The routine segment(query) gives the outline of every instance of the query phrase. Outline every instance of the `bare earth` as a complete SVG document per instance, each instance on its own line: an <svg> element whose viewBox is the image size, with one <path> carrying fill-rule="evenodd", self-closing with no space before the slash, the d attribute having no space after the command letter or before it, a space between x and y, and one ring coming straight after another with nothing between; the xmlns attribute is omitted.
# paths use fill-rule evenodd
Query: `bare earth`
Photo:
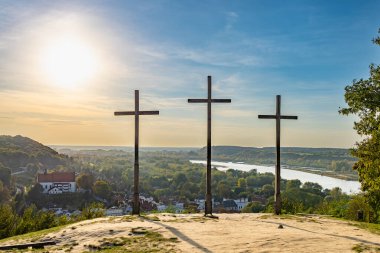
<svg viewBox="0 0 380 253"><path fill-rule="evenodd" d="M45 247L50 252L79 252L90 251L91 247L100 245L104 238L132 238L137 235L131 232L133 228L145 229L162 234L164 238L173 239L173 242L169 241L160 252L203 252L207 253L232 252L369 252L380 252L380 236L354 226L348 222L316 216L294 216L278 217L268 214L218 214L219 219L205 218L200 214L160 214L141 217L134 217L128 216L100 218L70 225L58 231L46 235L37 240L55 240L59 241L58 245ZM29 241L8 241L0 244L5 245ZM158 245L152 244L152 249ZM281 223L283 229L278 228Z"/></svg>

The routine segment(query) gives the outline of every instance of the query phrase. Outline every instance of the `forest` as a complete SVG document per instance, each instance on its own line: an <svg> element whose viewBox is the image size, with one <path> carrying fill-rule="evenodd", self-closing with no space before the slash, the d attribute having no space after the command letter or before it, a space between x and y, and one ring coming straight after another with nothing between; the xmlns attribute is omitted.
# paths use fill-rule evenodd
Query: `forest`
<svg viewBox="0 0 380 253"><path fill-rule="evenodd" d="M0 191L0 219L8 221L0 225L0 237L8 236L76 221L88 217L95 217L102 214L94 212L99 208L93 208L93 204L108 207L121 205L123 201L130 199L133 183L133 152L121 150L67 150L62 154L28 138L19 136L13 137L1 136L2 149L0 173L1 186ZM140 192L142 196L153 197L155 201L170 205L177 201L185 204L185 212L196 212L191 204L197 199L204 199L205 187L205 166L190 163L188 159L203 159L204 149L197 150L166 150L140 151ZM355 220L362 219L366 221L376 222L374 212L361 195L350 196L342 192L340 188L324 189L318 184L309 182L303 184L298 180L282 180L281 186L283 205L282 213L317 213ZM212 188L214 200L247 198L250 202L241 212L273 212L274 175L270 173L261 174L253 170L246 172L230 169L225 172L212 168ZM41 186L35 182L37 172L41 173L45 171L49 172L56 171L74 171L77 175L78 192L51 196L42 193ZM287 154L284 162L298 159L309 156L328 164L333 162L354 161L345 150L335 149L318 149L290 148L283 151ZM232 157L239 157L233 161L242 161L245 153L247 158L251 153L263 158L259 163L270 164L274 160L269 157L273 154L273 149L269 148L260 149L235 147L214 147L215 159L228 160ZM60 207L73 210L78 209L83 211L80 216L69 218L58 217L45 209L51 207ZM24 157L13 165L9 160L19 157ZM363 218L358 217L358 211L363 212Z"/></svg>

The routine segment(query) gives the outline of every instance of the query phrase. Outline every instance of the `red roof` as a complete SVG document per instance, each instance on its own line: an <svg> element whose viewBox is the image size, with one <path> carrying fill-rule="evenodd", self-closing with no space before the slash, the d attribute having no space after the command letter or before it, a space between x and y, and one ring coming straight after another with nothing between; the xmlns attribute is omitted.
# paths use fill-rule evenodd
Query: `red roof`
<svg viewBox="0 0 380 253"><path fill-rule="evenodd" d="M44 174L38 174L37 180L39 183L42 182L75 182L75 172L52 172L54 173Z"/></svg>

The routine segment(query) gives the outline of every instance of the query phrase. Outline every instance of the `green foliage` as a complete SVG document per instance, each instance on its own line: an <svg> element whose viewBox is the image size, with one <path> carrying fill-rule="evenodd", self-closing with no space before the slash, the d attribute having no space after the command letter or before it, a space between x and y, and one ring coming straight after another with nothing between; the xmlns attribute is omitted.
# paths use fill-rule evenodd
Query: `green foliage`
<svg viewBox="0 0 380 253"><path fill-rule="evenodd" d="M18 215L9 205L0 205L0 221L1 219L0 228L0 239L2 238L9 237L15 235L22 234L34 231L37 231L56 226L61 224L59 219L51 212L45 212L37 209L35 205L32 205L25 209L22 215Z"/></svg>
<svg viewBox="0 0 380 253"><path fill-rule="evenodd" d="M21 167L25 167L29 164L38 164L43 168L52 169L59 165L65 165L69 164L69 160L67 156L58 154L57 152L52 149L37 142L29 138L20 136L18 135L13 137L9 136L2 135L0 138L0 162L6 167L17 170Z"/></svg>
<svg viewBox="0 0 380 253"><path fill-rule="evenodd" d="M275 191L275 190L272 184L268 184L264 185L261 189L260 194L267 198L270 196L274 196L273 195Z"/></svg>
<svg viewBox="0 0 380 253"><path fill-rule="evenodd" d="M364 221L371 222L370 218L371 208L366 201L365 197L362 195L357 195L352 197L350 201L348 203L348 208L345 217L346 219L355 220L359 220L358 213L358 212L362 212L364 216L362 221Z"/></svg>
<svg viewBox="0 0 380 253"><path fill-rule="evenodd" d="M346 217L348 206L350 199L350 197L342 192L340 188L333 188L327 195L316 211L317 213L331 215L335 217L342 218Z"/></svg>
<svg viewBox="0 0 380 253"><path fill-rule="evenodd" d="M32 205L25 209L23 214L20 218L16 229L16 234L22 234L27 233L32 231L36 231L53 227L58 225L55 215L53 212L46 212L38 210L35 205Z"/></svg>
<svg viewBox="0 0 380 253"><path fill-rule="evenodd" d="M82 211L81 216L80 214L79 219L85 220L87 219L91 219L104 216L105 215L105 211L104 206L102 203L94 202L89 205L85 207Z"/></svg>
<svg viewBox="0 0 380 253"><path fill-rule="evenodd" d="M38 183L36 183L30 190L27 195L27 201L28 199L29 203L33 203L37 205L38 206L43 203L43 196L42 191L43 193L43 187Z"/></svg>
<svg viewBox="0 0 380 253"><path fill-rule="evenodd" d="M302 185L302 189L310 193L318 195L321 195L322 189L323 191L322 186L317 183L310 182L306 182Z"/></svg>
<svg viewBox="0 0 380 253"><path fill-rule="evenodd" d="M288 180L286 183L286 190L290 190L296 188L294 189L299 189L302 184L300 180L296 179L297 180Z"/></svg>
<svg viewBox="0 0 380 253"><path fill-rule="evenodd" d="M11 181L11 171L10 169L6 167L0 162L0 180L5 186L9 186Z"/></svg>
<svg viewBox="0 0 380 253"><path fill-rule="evenodd" d="M98 180L94 183L93 188L93 190L94 194L104 199L108 199L110 197L111 191L110 184L109 186L108 182L102 180Z"/></svg>
<svg viewBox="0 0 380 253"><path fill-rule="evenodd" d="M367 201L371 207L374 214L374 220L377 221L379 217L380 203L380 158L378 155L380 151L380 65L370 64L370 75L368 79L354 80L352 85L345 87L345 100L349 107L340 110L339 112L344 115L353 114L359 116L359 121L354 123L354 128L358 134L365 138L356 144L351 153L359 159L354 165L354 169L358 171L359 179ZM380 36L372 40L376 44L380 45Z"/></svg>
<svg viewBox="0 0 380 253"><path fill-rule="evenodd" d="M254 201L252 202L251 202L241 210L241 212L246 213L259 213L264 211L265 209L265 205L262 205L260 202Z"/></svg>
<svg viewBox="0 0 380 253"><path fill-rule="evenodd" d="M9 205L3 205L5 204L1 205L0 206L0 239L3 238L8 237L13 235L16 228L15 229L15 224L17 224L18 217L14 213L12 209Z"/></svg>
<svg viewBox="0 0 380 253"><path fill-rule="evenodd" d="M1 203L5 203L9 202L9 201L11 197L8 187L4 185L2 181L0 179L0 205Z"/></svg>
<svg viewBox="0 0 380 253"><path fill-rule="evenodd" d="M86 173L81 173L77 178L76 180L77 184L78 187L87 190L91 190L94 184L95 180L94 176L92 174Z"/></svg>

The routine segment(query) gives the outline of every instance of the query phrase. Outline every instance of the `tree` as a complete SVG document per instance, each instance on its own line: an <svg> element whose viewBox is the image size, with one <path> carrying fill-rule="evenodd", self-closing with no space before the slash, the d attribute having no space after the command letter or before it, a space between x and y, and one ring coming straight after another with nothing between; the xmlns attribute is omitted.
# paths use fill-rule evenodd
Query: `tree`
<svg viewBox="0 0 380 253"><path fill-rule="evenodd" d="M267 184L263 186L261 190L261 194L266 197L272 196L274 193L274 188L271 184Z"/></svg>
<svg viewBox="0 0 380 253"><path fill-rule="evenodd" d="M286 190L288 190L294 188L299 189L301 185L302 184L300 180L296 179L294 180L288 180L286 183Z"/></svg>
<svg viewBox="0 0 380 253"><path fill-rule="evenodd" d="M254 201L249 203L248 204L248 205L244 207L241 211L241 212L246 213L257 213L261 212L265 210L265 206L260 203L261 202Z"/></svg>
<svg viewBox="0 0 380 253"><path fill-rule="evenodd" d="M311 193L318 195L322 195L322 190L323 190L322 186L317 183L310 182L306 182L302 185L302 189L303 189Z"/></svg>
<svg viewBox="0 0 380 253"><path fill-rule="evenodd" d="M79 175L76 181L77 181L78 187L83 188L81 189L89 190L91 189L93 185L95 180L94 181L94 176L91 174L89 174L83 173Z"/></svg>
<svg viewBox="0 0 380 253"><path fill-rule="evenodd" d="M245 178L239 178L237 184L237 186L243 188L244 190L247 186L247 183Z"/></svg>
<svg viewBox="0 0 380 253"><path fill-rule="evenodd" d="M111 193L111 189L109 185L106 181L99 180L94 183L93 190L94 194L102 198L107 199L109 198Z"/></svg>
<svg viewBox="0 0 380 253"><path fill-rule="evenodd" d="M2 181L0 179L0 204L8 202L11 198L10 192L9 191L7 187L5 186L4 185Z"/></svg>
<svg viewBox="0 0 380 253"><path fill-rule="evenodd" d="M16 223L17 225L17 215L15 215L12 209L9 205L0 205L0 221L1 219L0 226L0 238L3 238L11 236L14 234L15 226Z"/></svg>
<svg viewBox="0 0 380 253"><path fill-rule="evenodd" d="M359 159L354 165L354 169L358 171L359 180L366 199L374 213L374 220L378 220L380 207L380 158L378 155L380 151L380 65L370 64L370 77L367 79L354 80L353 84L345 87L345 100L348 105L348 108L342 108L339 112L344 115L348 115L353 114L359 116L359 121L354 122L354 128L360 136L365 138L361 141L356 143L352 150L352 154ZM380 36L372 40L375 44L380 45Z"/></svg>
<svg viewBox="0 0 380 253"><path fill-rule="evenodd" d="M10 185L11 177L11 170L8 168L2 165L4 164L0 163L0 179L3 183L4 185L8 186Z"/></svg>
<svg viewBox="0 0 380 253"><path fill-rule="evenodd" d="M38 183L36 183L30 190L27 194L27 199L29 203L33 203L36 205L40 207L43 202L43 187Z"/></svg>
<svg viewBox="0 0 380 253"><path fill-rule="evenodd" d="M84 208L83 209L79 219L91 219L104 216L105 210L104 211L104 206L102 203L98 203L94 202ZM104 182L103 180L102 182Z"/></svg>

